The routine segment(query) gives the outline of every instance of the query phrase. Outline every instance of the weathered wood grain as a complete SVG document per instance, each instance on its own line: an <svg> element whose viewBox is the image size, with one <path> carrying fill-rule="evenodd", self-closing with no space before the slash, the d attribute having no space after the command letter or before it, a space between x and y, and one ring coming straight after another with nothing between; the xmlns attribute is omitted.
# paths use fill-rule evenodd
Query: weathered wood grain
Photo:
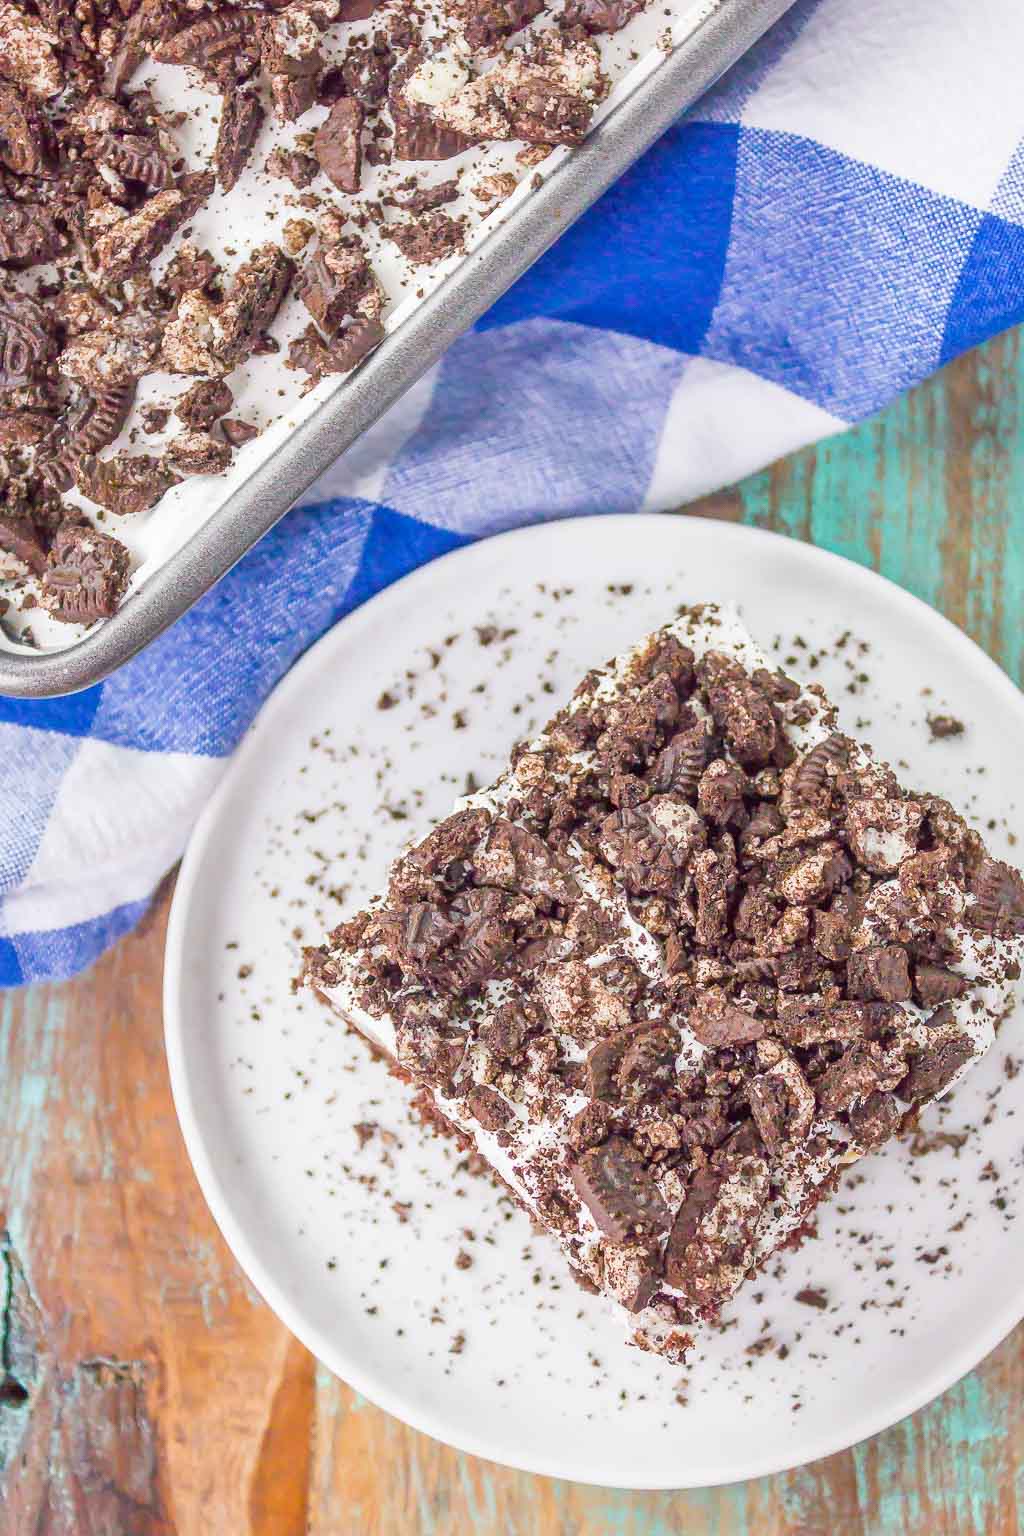
<svg viewBox="0 0 1024 1536"><path fill-rule="evenodd" d="M218 1236L191 1175L173 1114L162 1047L159 988L166 895L148 924L75 984L6 996L0 1016L0 1341L0 1536L463 1536L742 1536L878 1536L1008 1536L1022 1529L1018 1490L1024 1466L1024 1328L935 1404L863 1446L787 1475L723 1489L671 1494L628 1494L531 1477L462 1456L403 1427L317 1367L250 1290ZM690 508L697 515L738 519L808 538L880 570L949 614L1020 679L1024 673L1024 366L1018 332L967 358L871 423Z"/></svg>
<svg viewBox="0 0 1024 1536"><path fill-rule="evenodd" d="M0 1089L6 1133L0 1155L7 1275L14 1280L16 1306L5 1309L6 1394L0 1404L4 1536L164 1536L165 1532L303 1533L313 1366L248 1287L214 1228L187 1164L173 1111L162 1047L160 989L165 900L159 915L75 985L6 996L0 1027Z"/></svg>

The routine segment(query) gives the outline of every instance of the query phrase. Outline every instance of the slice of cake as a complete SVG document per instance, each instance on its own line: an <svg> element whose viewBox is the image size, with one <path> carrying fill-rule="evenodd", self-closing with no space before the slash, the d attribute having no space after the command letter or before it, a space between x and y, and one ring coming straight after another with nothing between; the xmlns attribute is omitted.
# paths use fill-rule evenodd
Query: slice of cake
<svg viewBox="0 0 1024 1536"><path fill-rule="evenodd" d="M393 867L385 895L307 954L303 982L387 1054L419 1089L430 1114L469 1139L525 1208L555 1237L578 1276L626 1309L636 1344L681 1359L695 1323L713 1318L750 1272L798 1235L846 1166L898 1133L905 1116L949 1089L990 1044L1018 971L1024 933L1024 883L941 798L901 787L893 771L836 729L834 709L818 686L803 688L771 667L733 612L708 605L690 609L631 651L587 677L542 734L514 750L510 766L489 789L472 795Z"/></svg>

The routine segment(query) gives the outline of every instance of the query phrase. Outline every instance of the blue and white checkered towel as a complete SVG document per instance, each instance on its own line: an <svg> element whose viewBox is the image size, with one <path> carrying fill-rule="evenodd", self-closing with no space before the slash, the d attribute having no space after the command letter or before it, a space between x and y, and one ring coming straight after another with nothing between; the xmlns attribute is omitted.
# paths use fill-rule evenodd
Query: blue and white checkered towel
<svg viewBox="0 0 1024 1536"><path fill-rule="evenodd" d="M1024 317L1024 5L1015 0L800 0L784 21L548 254L220 585L168 634L106 684L66 701L0 703L0 984L70 975L139 920L158 880L181 852L193 821L263 697L304 648L340 616L415 565L481 535L546 517L673 506L869 414L965 348Z"/></svg>

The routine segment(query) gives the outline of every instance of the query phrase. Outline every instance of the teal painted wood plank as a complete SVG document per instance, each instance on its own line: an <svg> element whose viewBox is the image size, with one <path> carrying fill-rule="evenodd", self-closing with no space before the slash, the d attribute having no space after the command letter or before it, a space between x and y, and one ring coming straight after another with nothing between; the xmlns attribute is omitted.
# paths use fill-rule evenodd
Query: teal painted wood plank
<svg viewBox="0 0 1024 1536"><path fill-rule="evenodd" d="M1024 676L1024 634L1020 621L1024 596L1024 360L1019 332L996 341L889 408L883 415L743 482L736 491L742 521L804 538L880 572L941 610L967 630L1020 681Z"/></svg>

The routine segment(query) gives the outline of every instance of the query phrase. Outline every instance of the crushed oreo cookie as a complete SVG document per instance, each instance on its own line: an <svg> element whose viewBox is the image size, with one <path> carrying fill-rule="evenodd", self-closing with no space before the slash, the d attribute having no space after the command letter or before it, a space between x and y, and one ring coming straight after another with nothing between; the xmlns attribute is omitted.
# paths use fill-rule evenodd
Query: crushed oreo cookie
<svg viewBox="0 0 1024 1536"><path fill-rule="evenodd" d="M359 102L351 98L341 97L331 108L326 120L317 131L314 141L315 154L321 169L331 182L342 192L353 194L359 191L361 177L362 155L361 137L365 113Z"/></svg>
<svg viewBox="0 0 1024 1536"><path fill-rule="evenodd" d="M203 380L190 387L177 403L173 414L188 427L199 430L208 429L231 408L234 399L232 391L223 379Z"/></svg>
<svg viewBox="0 0 1024 1536"><path fill-rule="evenodd" d="M265 115L259 96L253 91L243 87L230 89L224 98L214 157L218 183L224 192L230 192L236 184L251 155Z"/></svg>
<svg viewBox="0 0 1024 1536"><path fill-rule="evenodd" d="M48 612L61 621L88 624L100 618L108 617L115 611L126 588L129 574L129 558L124 546L115 539L78 522L67 521L58 528L48 555L41 590L41 600Z"/></svg>
<svg viewBox="0 0 1024 1536"><path fill-rule="evenodd" d="M119 454L107 459L101 459L90 453L74 463L75 484L88 499L111 512L123 516L131 516L153 508L179 477L161 460L148 455Z"/></svg>
<svg viewBox="0 0 1024 1536"><path fill-rule="evenodd" d="M602 1232L617 1243L638 1237L653 1236L667 1229L669 1222L668 1208L648 1172L642 1157L630 1143L620 1137L612 1137L587 1152L572 1166L572 1180L580 1196Z"/></svg>
<svg viewBox="0 0 1024 1536"><path fill-rule="evenodd" d="M610 86L596 39L613 24L611 16L577 15L550 0L448 0L422 8L391 0L203 0L203 4L100 0L84 9L2 0L0 61L0 452L13 451L38 507L70 492L75 516L138 515L185 474L223 472L231 447L255 435L257 425L198 409L178 439L150 443L159 470L129 454L142 432L161 439L180 388L159 399L152 380L163 373L217 388L234 370L288 346L286 363L313 382L357 367L384 336L385 309L411 280L389 251L381 262L393 290L386 295L372 265L387 240L417 269L463 252L468 232L557 144L578 145ZM299 195L271 188L276 203L250 249L219 241L218 258L192 242L196 217L211 213L244 231L261 176L287 180ZM207 164L194 162L174 77L179 70L208 97L215 142ZM316 329L296 336L292 302L275 336L296 258L305 264L299 287ZM472 149L481 155L441 182L421 165ZM290 393L279 374L260 398L260 431ZM527 140L514 170L496 168L486 147ZM620 24L642 7L622 0ZM144 77L148 61L165 68ZM361 241L362 261L348 261Z"/></svg>
<svg viewBox="0 0 1024 1536"><path fill-rule="evenodd" d="M312 184L320 172L319 162L315 157L299 151L288 150L278 146L273 149L267 159L265 167L266 174L272 177L289 180L298 190L303 190Z"/></svg>
<svg viewBox="0 0 1024 1536"><path fill-rule="evenodd" d="M164 462L173 472L185 476L221 474L229 467L233 457L230 443L216 438L206 432L198 430L187 430L171 440L165 451Z"/></svg>
<svg viewBox="0 0 1024 1536"><path fill-rule="evenodd" d="M385 234L411 263L418 265L433 264L463 249L464 227L459 221L441 212L431 212L415 221L388 224L385 229Z"/></svg>
<svg viewBox="0 0 1024 1536"><path fill-rule="evenodd" d="M224 437L232 448L238 448L259 436L259 428L252 424L236 418L223 418L220 422L220 429Z"/></svg>

